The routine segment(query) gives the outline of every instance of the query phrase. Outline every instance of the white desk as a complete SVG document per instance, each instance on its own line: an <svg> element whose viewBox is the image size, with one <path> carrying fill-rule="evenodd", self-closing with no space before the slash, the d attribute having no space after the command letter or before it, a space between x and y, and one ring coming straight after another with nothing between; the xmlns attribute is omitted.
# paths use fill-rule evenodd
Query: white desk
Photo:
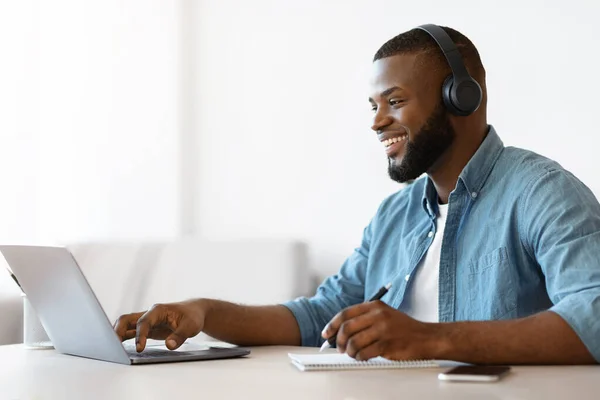
<svg viewBox="0 0 600 400"><path fill-rule="evenodd" d="M0 399L62 399L108 399L112 400L153 399L181 400L186 399L354 399L458 399L462 400L477 399L598 399L600 395L600 366L548 367L515 367L508 377L497 383L452 383L437 381L437 374L441 369L340 371L324 372L300 372L288 361L287 352L313 352L318 349L289 347L265 347L251 348L252 353L248 358L240 359L133 366L128 366L63 355L53 350L26 350L20 345L0 346Z"/></svg>

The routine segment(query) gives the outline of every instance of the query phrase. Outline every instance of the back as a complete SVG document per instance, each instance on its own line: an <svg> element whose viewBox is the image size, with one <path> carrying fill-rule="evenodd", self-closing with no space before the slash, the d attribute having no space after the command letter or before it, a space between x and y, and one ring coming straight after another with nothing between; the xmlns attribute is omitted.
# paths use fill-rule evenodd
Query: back
<svg viewBox="0 0 600 400"><path fill-rule="evenodd" d="M72 255L66 248L60 247L26 246L0 246L1 251L38 315L54 346L59 352L73 355L110 361L126 364L130 364L130 360L94 294Z"/></svg>

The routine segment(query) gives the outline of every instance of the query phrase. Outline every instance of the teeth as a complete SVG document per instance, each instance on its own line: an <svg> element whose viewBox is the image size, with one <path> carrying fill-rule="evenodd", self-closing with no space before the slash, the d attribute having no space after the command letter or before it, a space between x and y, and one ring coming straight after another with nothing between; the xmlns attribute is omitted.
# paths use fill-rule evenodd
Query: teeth
<svg viewBox="0 0 600 400"><path fill-rule="evenodd" d="M392 139L388 139L382 142L386 148L387 147L388 147L395 143L402 141L407 140L408 136L409 135L403 135L403 136L391 138Z"/></svg>

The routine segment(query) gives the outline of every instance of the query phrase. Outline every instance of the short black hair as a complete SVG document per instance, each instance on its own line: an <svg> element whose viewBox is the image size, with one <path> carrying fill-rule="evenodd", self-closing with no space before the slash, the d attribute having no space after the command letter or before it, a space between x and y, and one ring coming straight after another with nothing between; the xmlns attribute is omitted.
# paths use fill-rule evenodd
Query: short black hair
<svg viewBox="0 0 600 400"><path fill-rule="evenodd" d="M449 67L441 50L433 38L426 32L417 28L413 29L397 35L383 44L375 54L373 61L400 54L421 53L428 55L432 58L437 61L439 66L449 70ZM485 76L485 71L479 53L477 49L470 39L458 31L448 27L440 26L450 37L457 46L467 68L472 75L480 75Z"/></svg>

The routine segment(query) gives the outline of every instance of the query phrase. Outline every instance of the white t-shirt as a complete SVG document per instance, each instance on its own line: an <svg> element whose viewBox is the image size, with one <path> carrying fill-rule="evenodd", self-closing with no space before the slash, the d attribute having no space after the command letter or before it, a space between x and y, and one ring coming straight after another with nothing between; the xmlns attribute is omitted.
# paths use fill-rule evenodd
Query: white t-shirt
<svg viewBox="0 0 600 400"><path fill-rule="evenodd" d="M408 315L420 321L427 322L439 322L439 268L442 242L448 211L448 204L443 205L438 205L439 211L436 221L436 232L432 242L427 252L421 262L417 267L406 291L403 303L400 309Z"/></svg>

